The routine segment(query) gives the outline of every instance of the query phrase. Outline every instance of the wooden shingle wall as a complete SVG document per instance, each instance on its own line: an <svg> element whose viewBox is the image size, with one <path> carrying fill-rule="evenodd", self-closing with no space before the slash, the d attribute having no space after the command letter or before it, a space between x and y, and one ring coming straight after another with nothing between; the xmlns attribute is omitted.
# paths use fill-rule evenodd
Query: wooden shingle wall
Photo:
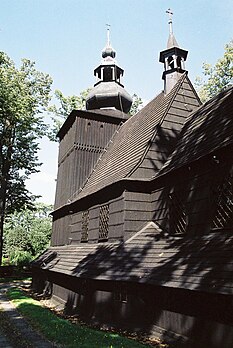
<svg viewBox="0 0 233 348"><path fill-rule="evenodd" d="M153 216L151 206L151 195L146 193L128 192L126 190L125 195L125 206L124 229L124 240L129 239L134 234L142 228L147 222L151 220Z"/></svg>
<svg viewBox="0 0 233 348"><path fill-rule="evenodd" d="M63 217L62 217L54 221L53 222L52 230L51 245L53 246L62 245L66 245L70 243L69 239L70 223L70 215L68 215Z"/></svg>
<svg viewBox="0 0 233 348"><path fill-rule="evenodd" d="M151 198L152 218L151 220L157 223L162 229L167 230L168 230L168 215L169 213L168 198L170 190L170 187L163 187L165 186L158 188L152 193Z"/></svg>
<svg viewBox="0 0 233 348"><path fill-rule="evenodd" d="M79 211L61 218L54 221L53 226L53 244L51 245L75 244L83 242L95 243L99 241L100 215L100 211L101 207L107 204L109 208L108 233L108 238L107 238L109 242L118 241L123 238L124 214L124 199L123 195L115 199L110 201L102 205L95 205L89 208L84 211ZM87 215L86 216L86 224L85 226L87 234L87 238L83 240L83 214Z"/></svg>
<svg viewBox="0 0 233 348"><path fill-rule="evenodd" d="M230 149L225 150L218 154L219 162L215 162L212 155L204 158L196 163L192 163L192 165L181 168L165 182L152 193L152 205L153 215L152 220L171 234L176 234L178 230L174 227L174 214L179 221L182 212L186 227L184 227L182 233L197 234L203 234L209 231L212 227L214 215L216 211L219 198L223 184L232 172L232 168L233 162Z"/></svg>
<svg viewBox="0 0 233 348"><path fill-rule="evenodd" d="M63 138L60 143L59 152L57 186L56 193L55 208L59 207L66 203L82 187L89 176L102 152L107 145L118 126L117 124L102 122L92 119L90 120L86 118L76 117L75 121Z"/></svg>
<svg viewBox="0 0 233 348"><path fill-rule="evenodd" d="M150 143L142 161L132 175L135 178L150 178L161 168L175 147L179 134L186 120L190 113L200 106L200 102L188 78L186 76L180 87L166 113L164 118L159 125L156 126L155 130L155 134Z"/></svg>
<svg viewBox="0 0 233 348"><path fill-rule="evenodd" d="M109 242L118 240L118 241L122 239L124 234L124 221L125 215L124 208L125 210L124 203L124 197L123 195L110 202L109 207L109 239L108 237Z"/></svg>

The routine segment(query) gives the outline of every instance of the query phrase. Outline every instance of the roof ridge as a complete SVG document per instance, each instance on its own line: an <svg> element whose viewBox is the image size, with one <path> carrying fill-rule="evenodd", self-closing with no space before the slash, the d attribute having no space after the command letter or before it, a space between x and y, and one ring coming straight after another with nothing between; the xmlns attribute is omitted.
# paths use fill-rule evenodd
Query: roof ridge
<svg viewBox="0 0 233 348"><path fill-rule="evenodd" d="M111 138L105 147L103 151L100 155L93 168L89 175L86 179L82 186L78 188L78 190L69 197L67 201L68 201L68 203L77 197L85 188L90 178L95 170L97 166L101 160L103 156L108 150L111 144L114 143L114 139L119 132L120 128L126 124L132 121L134 117L141 113L141 111L149 105L155 99L161 95L161 92L160 92L148 103L145 106L145 107L140 110L135 114L130 117L125 121L120 123L116 130L113 134Z"/></svg>
<svg viewBox="0 0 233 348"><path fill-rule="evenodd" d="M201 101L199 96L190 79L189 78L187 72L186 75L186 79L189 84L189 85L191 88L197 99L200 104L201 107L203 104Z"/></svg>
<svg viewBox="0 0 233 348"><path fill-rule="evenodd" d="M88 183L90 178L91 178L95 171L95 170L101 161L104 155L106 155L110 149L110 145L114 146L114 140L117 135L122 127L127 127L127 125L131 128L134 124L134 122L137 122L137 117L140 116L140 115L145 108L147 108L149 104L153 102L156 98L159 98L162 94L163 93L159 93L156 97L151 100L146 106L137 113L129 118L129 119L118 127L113 136L104 150L96 163L91 173L90 174L81 190L80 189L77 191L71 196L73 199L74 200L78 199L78 197L86 187Z"/></svg>
<svg viewBox="0 0 233 348"><path fill-rule="evenodd" d="M196 121L201 124L202 120L202 125L207 116L207 113L210 117L215 118L215 113L219 108L219 100L220 104L224 103L224 99L229 97L233 92L233 86L222 91L203 104L195 110L191 112L189 116L186 120L183 127L178 140L177 146L167 159L167 160L156 175L156 177L166 174L174 170L182 167L186 165L190 162L190 159L187 159L182 162L178 163L176 161L176 167L172 166L172 162L176 157L180 150L180 144L185 135L192 133L189 130L190 123ZM192 156L192 161L195 160L195 161L215 151L220 147L212 145L211 149L203 151L200 153ZM221 147L228 146L230 143L229 141L224 143L220 141ZM211 107L211 113L207 112ZM199 125L196 129L200 129ZM220 127L219 123L217 127ZM229 139L233 139L230 136ZM187 144L185 146L187 149ZM184 148L182 151L184 152Z"/></svg>
<svg viewBox="0 0 233 348"><path fill-rule="evenodd" d="M118 128L112 141L112 145L108 147L106 151L103 152L81 191L72 195L72 199L71 203L97 192L115 182L118 182L130 177L129 174L132 170L139 162L144 154L149 142L155 131L157 123L160 123L174 99L176 93L185 79L186 73L184 73L177 82L177 83L165 98L162 92L136 114L128 119L122 126Z"/></svg>
<svg viewBox="0 0 233 348"><path fill-rule="evenodd" d="M155 130L151 137L151 139L155 138L158 132L158 128L162 123L164 120L166 116L167 112L171 106L172 102L173 102L175 97L183 82L184 82L185 76L187 76L187 74L188 73L184 72L179 79L172 89L164 98L168 98L171 94L172 95L171 99L164 111L162 116L160 122L156 125ZM151 145L149 141L148 144L141 158L131 171L129 172L127 176L131 176L138 168L141 164L145 158L149 150Z"/></svg>
<svg viewBox="0 0 233 348"><path fill-rule="evenodd" d="M128 244L129 243L134 239L138 237L138 235L142 234L147 228L152 227L156 229L157 230L157 234L158 233L164 232L163 231L159 226L158 224L152 221L148 222L147 222L145 226L140 230L137 232L131 237L127 240L126 241L124 244Z"/></svg>

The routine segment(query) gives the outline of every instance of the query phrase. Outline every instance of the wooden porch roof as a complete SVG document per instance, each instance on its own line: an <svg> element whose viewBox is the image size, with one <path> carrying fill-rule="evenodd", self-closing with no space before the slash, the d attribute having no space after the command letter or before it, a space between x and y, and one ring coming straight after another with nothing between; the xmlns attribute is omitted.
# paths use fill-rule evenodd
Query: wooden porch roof
<svg viewBox="0 0 233 348"><path fill-rule="evenodd" d="M33 263L33 267L39 267L42 269L64 274L74 277L97 280L120 281L143 283L169 287L226 294L233 294L233 282L232 278L233 266L232 254L233 250L233 235L226 232L222 233L220 231L203 235L196 236L166 237L154 222L149 222L143 229L134 235L131 239L124 243L116 244L107 244L103 243L93 244L85 244L56 247L51 247L37 259Z"/></svg>

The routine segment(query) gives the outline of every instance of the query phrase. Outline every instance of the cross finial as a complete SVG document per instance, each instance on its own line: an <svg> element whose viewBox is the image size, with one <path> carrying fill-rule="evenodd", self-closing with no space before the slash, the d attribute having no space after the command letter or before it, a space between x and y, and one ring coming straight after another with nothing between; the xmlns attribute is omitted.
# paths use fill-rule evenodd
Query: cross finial
<svg viewBox="0 0 233 348"><path fill-rule="evenodd" d="M107 30L107 46L110 46L110 29L111 25L110 24L106 24Z"/></svg>
<svg viewBox="0 0 233 348"><path fill-rule="evenodd" d="M172 19L173 13L170 8L165 12L169 15L169 21L168 22L169 26L169 30L170 34L173 34L173 32Z"/></svg>

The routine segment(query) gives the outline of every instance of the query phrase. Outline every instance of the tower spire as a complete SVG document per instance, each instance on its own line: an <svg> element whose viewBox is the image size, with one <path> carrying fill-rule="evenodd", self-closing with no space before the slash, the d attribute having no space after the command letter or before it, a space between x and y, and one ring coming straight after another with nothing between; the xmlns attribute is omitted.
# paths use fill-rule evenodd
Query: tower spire
<svg viewBox="0 0 233 348"><path fill-rule="evenodd" d="M106 24L107 30L107 46L111 46L110 43L110 29L111 25L110 24Z"/></svg>
<svg viewBox="0 0 233 348"><path fill-rule="evenodd" d="M178 43L177 42L173 33L173 13L171 9L169 8L166 12L169 16L169 22L168 20L169 28L169 36L167 44L167 48L175 47L179 47Z"/></svg>
<svg viewBox="0 0 233 348"><path fill-rule="evenodd" d="M160 51L160 56L159 61L164 63L164 71L162 77L164 81L164 90L165 94L169 93L169 92L178 80L182 74L186 71L184 63L187 57L188 52L180 48L175 38L173 31L173 13L170 8L166 12L169 17L168 25L169 23L169 35L167 45L167 49L161 52Z"/></svg>
<svg viewBox="0 0 233 348"><path fill-rule="evenodd" d="M173 13L170 8L165 12L169 15L169 22L168 20L169 27L169 31L170 35L173 34L173 26L172 19Z"/></svg>

